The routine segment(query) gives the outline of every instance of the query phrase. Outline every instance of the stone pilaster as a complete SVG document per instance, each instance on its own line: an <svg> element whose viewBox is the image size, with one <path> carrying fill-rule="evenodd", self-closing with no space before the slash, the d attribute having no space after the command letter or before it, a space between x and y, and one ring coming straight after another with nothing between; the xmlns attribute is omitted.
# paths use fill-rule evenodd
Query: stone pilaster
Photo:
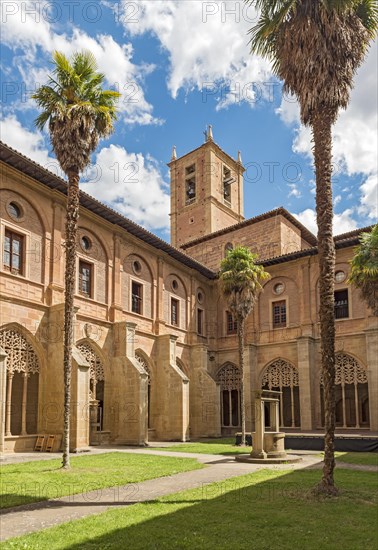
<svg viewBox="0 0 378 550"><path fill-rule="evenodd" d="M365 331L366 339L367 367L369 399L370 431L378 431L378 355L378 336L377 319L374 318L370 325L374 325Z"/></svg>
<svg viewBox="0 0 378 550"><path fill-rule="evenodd" d="M313 380L315 369L315 357L314 342L312 338L303 336L297 339L298 368L299 376L299 390L300 404L301 426L301 431L309 430L313 429L315 420L313 417L315 406L314 389L315 391L315 380Z"/></svg>
<svg viewBox="0 0 378 550"><path fill-rule="evenodd" d="M6 386L7 380L6 373L7 375L6 365L7 355L4 350L0 346L0 460L4 450L5 426L5 415L6 393Z"/></svg>

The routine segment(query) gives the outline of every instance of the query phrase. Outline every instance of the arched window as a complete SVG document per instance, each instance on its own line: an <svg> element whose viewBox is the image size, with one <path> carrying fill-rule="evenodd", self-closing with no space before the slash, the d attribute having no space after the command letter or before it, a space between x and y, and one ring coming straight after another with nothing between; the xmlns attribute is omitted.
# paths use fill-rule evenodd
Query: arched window
<svg viewBox="0 0 378 550"><path fill-rule="evenodd" d="M336 421L336 426L344 428L351 428L369 427L369 410L368 387L368 382L366 370L352 357L343 353L336 353L335 391ZM321 376L320 384L321 400L321 409L322 425L324 425L324 401L323 380Z"/></svg>
<svg viewBox="0 0 378 550"><path fill-rule="evenodd" d="M280 427L300 427L300 413L299 390L299 378L297 369L285 360L281 359L277 359L268 366L265 371L262 380L262 389L277 391L281 391L280 398ZM267 418L267 425L269 425L269 418Z"/></svg>
<svg viewBox="0 0 378 550"><path fill-rule="evenodd" d="M76 345L82 355L90 365L90 386L89 388L90 398L98 401L97 416L97 431L102 431L103 429L104 396L104 380L105 380L103 363L91 346L87 343L83 343Z"/></svg>
<svg viewBox="0 0 378 550"><path fill-rule="evenodd" d="M239 369L235 365L227 364L218 371L217 377L217 381L220 385L221 397L221 425L224 427L235 427L240 426L240 422L241 412L240 408L241 404L240 394L241 384L241 374Z"/></svg>
<svg viewBox="0 0 378 550"><path fill-rule="evenodd" d="M143 368L146 372L148 377L148 395L147 400L148 398L147 407L148 423L148 427L150 430L151 426L151 372L149 367L146 362L140 354L136 353L135 357L138 362Z"/></svg>
<svg viewBox="0 0 378 550"><path fill-rule="evenodd" d="M11 329L0 331L0 345L7 355L7 382L6 405L6 417L5 436L18 435L37 434L38 390L40 367L38 358L31 344L27 341L25 337L16 330Z"/></svg>

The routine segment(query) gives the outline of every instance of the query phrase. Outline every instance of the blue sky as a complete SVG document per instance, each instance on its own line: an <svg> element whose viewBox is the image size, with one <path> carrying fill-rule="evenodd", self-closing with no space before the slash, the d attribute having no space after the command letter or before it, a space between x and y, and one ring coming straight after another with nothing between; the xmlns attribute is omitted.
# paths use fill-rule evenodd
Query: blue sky
<svg viewBox="0 0 378 550"><path fill-rule="evenodd" d="M122 93L119 116L114 135L108 140L102 141L93 157L93 166L83 177L82 189L169 241L169 179L167 165L174 144L180 156L201 145L206 124L213 124L214 140L234 158L240 149L247 171L245 177L245 216L250 217L282 205L316 233L314 184L310 131L300 126L296 101L282 95L281 84L274 79L268 61L249 54L247 32L256 20L256 13L241 2L187 0L105 1L66 0L61 2L4 0L1 5L1 64L2 92L1 139L48 168L59 173L46 133L37 132L33 124L37 112L29 94L47 80L52 52L57 49L69 54L78 49L90 49L96 57L109 87L117 87ZM375 43L357 75L349 109L342 113L334 129L334 183L335 233L341 233L377 222L377 48Z"/></svg>

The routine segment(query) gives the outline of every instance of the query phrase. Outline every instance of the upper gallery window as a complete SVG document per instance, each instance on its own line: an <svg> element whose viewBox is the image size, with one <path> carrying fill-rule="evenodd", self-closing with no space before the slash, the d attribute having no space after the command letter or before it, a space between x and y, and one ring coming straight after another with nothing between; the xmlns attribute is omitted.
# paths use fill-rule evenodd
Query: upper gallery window
<svg viewBox="0 0 378 550"><path fill-rule="evenodd" d="M93 298L93 265L83 261L79 261L79 294L89 298Z"/></svg>
<svg viewBox="0 0 378 550"><path fill-rule="evenodd" d="M179 301L176 299L172 298L171 301L171 325L178 326L179 324Z"/></svg>
<svg viewBox="0 0 378 550"><path fill-rule="evenodd" d="M23 236L13 232L6 230L5 233L4 245L3 254L3 266L4 270L10 271L12 273L18 275L23 275L23 262L24 240Z"/></svg>
<svg viewBox="0 0 378 550"><path fill-rule="evenodd" d="M272 310L273 328L286 327L287 321L286 301L282 299L282 301L273 302L272 305Z"/></svg>
<svg viewBox="0 0 378 550"><path fill-rule="evenodd" d="M232 312L227 311L226 313L227 329L227 334L236 334L237 330L237 321L231 313Z"/></svg>
<svg viewBox="0 0 378 550"><path fill-rule="evenodd" d="M334 313L335 319L349 318L348 289L340 290L334 292Z"/></svg>
<svg viewBox="0 0 378 550"><path fill-rule="evenodd" d="M143 289L142 284L132 281L132 312L139 314L142 314L143 298L143 293L142 295Z"/></svg>
<svg viewBox="0 0 378 550"><path fill-rule="evenodd" d="M199 335L203 335L204 325L203 327L204 312L203 310L198 308L197 311L197 332Z"/></svg>

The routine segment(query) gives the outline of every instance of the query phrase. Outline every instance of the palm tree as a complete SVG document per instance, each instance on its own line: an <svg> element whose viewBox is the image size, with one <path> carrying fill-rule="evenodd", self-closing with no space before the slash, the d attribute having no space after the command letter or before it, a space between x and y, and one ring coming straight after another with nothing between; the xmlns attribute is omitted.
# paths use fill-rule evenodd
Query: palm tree
<svg viewBox="0 0 378 550"><path fill-rule="evenodd" d="M241 411L242 445L246 445L245 422L244 376L245 321L252 311L257 299L259 293L262 288L261 282L269 278L269 274L265 271L263 266L255 263L258 256L254 254L247 248L242 246L238 246L228 252L226 256L222 261L219 275L222 285L223 293L228 303L229 310L237 324L237 329L239 353L239 366L241 377Z"/></svg>
<svg viewBox="0 0 378 550"><path fill-rule="evenodd" d="M333 216L331 174L332 170L332 126L336 120L340 109L348 106L354 74L363 61L370 42L376 35L378 24L378 10L376 0L245 0L260 11L259 21L251 30L251 51L271 59L274 73L284 82L284 90L295 95L299 103L302 124L312 128L314 161L316 174L316 205L318 232L318 242L320 306L319 310L325 406L325 448L323 474L318 490L327 494L337 494L333 474L335 463L334 455L335 403L334 391L335 371L334 278L335 251L332 233Z"/></svg>
<svg viewBox="0 0 378 550"><path fill-rule="evenodd" d="M368 306L372 311L374 316L378 317L378 224L376 224L370 233L363 232L360 237L360 243L351 262L351 273L348 281L361 290L362 295Z"/></svg>
<svg viewBox="0 0 378 550"><path fill-rule="evenodd" d="M36 126L42 130L48 122L48 125L52 147L58 161L68 180L65 240L65 300L64 323L64 405L63 468L70 468L69 450L70 446L70 402L72 354L74 323L74 300L76 273L76 245L79 210L79 184L80 174L90 163L90 156L96 148L100 138L108 136L113 132L113 122L116 118L116 102L119 95L116 91L103 90L104 75L98 72L95 58L89 51L74 53L70 59L60 52L54 52L53 57L54 68L53 75L49 77L49 83L40 87L32 96L42 111L35 121Z"/></svg>

